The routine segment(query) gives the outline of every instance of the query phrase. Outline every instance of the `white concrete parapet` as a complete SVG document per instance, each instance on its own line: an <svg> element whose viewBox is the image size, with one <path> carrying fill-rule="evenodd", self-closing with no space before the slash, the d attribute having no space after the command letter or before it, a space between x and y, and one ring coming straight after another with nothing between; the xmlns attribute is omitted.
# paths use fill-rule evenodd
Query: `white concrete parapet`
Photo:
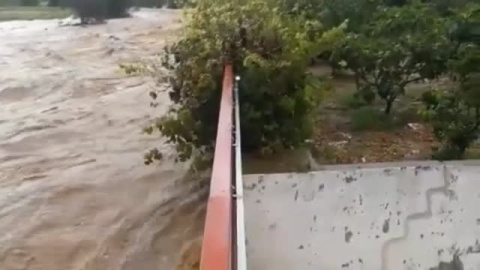
<svg viewBox="0 0 480 270"><path fill-rule="evenodd" d="M480 166L473 164L426 162L428 163L379 165L358 168L354 166L329 167L329 170L306 173L255 175L244 176L244 191L248 270L273 269L277 270L338 269L393 270L435 270L439 269L480 270Z"/></svg>

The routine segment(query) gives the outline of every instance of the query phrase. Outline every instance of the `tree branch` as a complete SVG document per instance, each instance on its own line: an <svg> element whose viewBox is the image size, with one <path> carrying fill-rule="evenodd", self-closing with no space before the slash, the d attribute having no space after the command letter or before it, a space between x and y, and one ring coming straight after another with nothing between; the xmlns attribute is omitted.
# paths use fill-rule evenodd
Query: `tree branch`
<svg viewBox="0 0 480 270"><path fill-rule="evenodd" d="M406 86L406 85L414 82L420 81L424 78L420 77L415 77L417 78L407 79L405 80L400 83L400 85L402 88Z"/></svg>

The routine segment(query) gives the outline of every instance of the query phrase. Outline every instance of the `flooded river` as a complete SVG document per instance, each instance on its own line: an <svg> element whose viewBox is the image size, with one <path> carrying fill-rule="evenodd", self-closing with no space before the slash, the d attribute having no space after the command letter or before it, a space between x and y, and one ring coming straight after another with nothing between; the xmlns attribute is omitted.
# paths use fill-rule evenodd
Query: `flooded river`
<svg viewBox="0 0 480 270"><path fill-rule="evenodd" d="M153 117L165 113L169 103L166 95L159 98L161 105L154 109L150 108L148 93L153 85L148 78L124 75L117 64L149 58L161 51L163 45L179 28L179 12L164 10L139 10L131 18L112 20L105 24L84 27L63 25L61 20L0 22L0 270L83 270L172 269L178 262L181 251L194 252L203 221L205 188L200 185L196 175L186 179L188 164L175 163L169 155L159 164L146 167L141 156L148 148L162 144L162 139L141 134L141 128Z"/></svg>

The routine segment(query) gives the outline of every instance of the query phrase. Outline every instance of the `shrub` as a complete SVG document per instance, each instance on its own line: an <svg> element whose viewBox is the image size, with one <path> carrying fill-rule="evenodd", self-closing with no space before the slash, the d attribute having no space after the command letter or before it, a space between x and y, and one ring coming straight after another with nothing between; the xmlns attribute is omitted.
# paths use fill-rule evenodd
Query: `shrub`
<svg viewBox="0 0 480 270"><path fill-rule="evenodd" d="M134 0L132 3L133 6L144 7L162 7L165 5L166 1L167 0Z"/></svg>
<svg viewBox="0 0 480 270"><path fill-rule="evenodd" d="M103 21L106 17L106 1L100 0L72 0L71 5L77 15L81 19L81 23L84 24L89 23L90 20Z"/></svg>
<svg viewBox="0 0 480 270"><path fill-rule="evenodd" d="M466 150L480 137L480 42L476 25L480 25L480 6L473 6L459 15L456 24L455 30L452 34L452 38L458 42L458 49L456 54L450 65L450 71L457 80L457 85L454 89L444 92L435 91L427 93L423 95L423 101L426 105L425 116L432 124L435 136L442 142L442 147L435 153L434 158L443 160L448 159L460 159L464 158Z"/></svg>
<svg viewBox="0 0 480 270"><path fill-rule="evenodd" d="M39 4L39 0L22 0L21 3L22 6L38 6Z"/></svg>
<svg viewBox="0 0 480 270"><path fill-rule="evenodd" d="M129 6L129 1L127 0L103 0L107 2L107 8L106 12L108 18L119 18L128 16L127 10Z"/></svg>
<svg viewBox="0 0 480 270"><path fill-rule="evenodd" d="M354 93L356 94L346 93L342 94L337 97L335 97L335 102L339 105L340 105L342 109L354 110L369 105L358 93Z"/></svg>
<svg viewBox="0 0 480 270"><path fill-rule="evenodd" d="M217 0L213 1L198 1L185 28L185 37L167 48L163 66L170 72L167 80L171 86L169 94L175 104L168 115L158 120L148 131L158 130L172 143L176 145L180 159L188 159L196 149L205 153L213 149L215 140L223 67L225 61L230 61L234 66L236 74L241 76L240 87L240 95L243 150L268 152L283 148L291 148L302 144L310 135L313 116L312 111L315 101L312 87L308 87L307 65L313 51L317 49L317 39L307 33L312 24L301 16L290 16L277 0L246 0L240 1Z"/></svg>
<svg viewBox="0 0 480 270"><path fill-rule="evenodd" d="M386 131L404 127L409 123L418 122L421 118L415 109L411 108L405 109L400 111L394 115L386 115L379 110L373 107L362 107L358 109L351 112L350 117L350 126L353 131Z"/></svg>
<svg viewBox="0 0 480 270"><path fill-rule="evenodd" d="M350 117L350 126L353 131L376 131L389 130L395 127L394 121L392 116L383 114L380 110L372 107L363 107L358 109L351 112Z"/></svg>
<svg viewBox="0 0 480 270"><path fill-rule="evenodd" d="M101 21L107 18L114 18L123 17L127 16L127 9L129 6L129 0L71 0L71 5L83 23L88 23L92 19L97 21Z"/></svg>
<svg viewBox="0 0 480 270"><path fill-rule="evenodd" d="M437 150L432 158L443 160L458 159L462 159L469 146L479 137L480 125L480 113L479 109L471 106L465 101L457 91L435 94L438 98L427 103L427 108L426 117L432 124L435 136L442 142L442 147Z"/></svg>
<svg viewBox="0 0 480 270"><path fill-rule="evenodd" d="M59 7L57 6L63 7L67 7L71 6L71 1L73 0L49 0L48 2L48 6L55 7Z"/></svg>
<svg viewBox="0 0 480 270"><path fill-rule="evenodd" d="M167 6L166 4L167 8L176 9L180 7L181 5L182 4L178 2L180 1L174 0L166 0Z"/></svg>
<svg viewBox="0 0 480 270"><path fill-rule="evenodd" d="M48 2L48 6L50 6L55 7L60 5L60 1L58 0L49 0Z"/></svg>

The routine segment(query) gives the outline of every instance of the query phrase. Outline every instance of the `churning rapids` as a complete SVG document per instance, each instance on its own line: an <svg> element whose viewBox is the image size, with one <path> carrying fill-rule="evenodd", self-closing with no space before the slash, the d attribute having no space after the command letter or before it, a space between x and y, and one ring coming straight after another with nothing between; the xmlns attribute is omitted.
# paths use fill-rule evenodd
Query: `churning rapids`
<svg viewBox="0 0 480 270"><path fill-rule="evenodd" d="M1 22L0 27L0 270L164 270L173 269L182 258L193 261L196 253L205 209L203 203L205 189L197 179L188 179L188 164L175 163L168 155L161 163L151 166L144 166L142 156L145 151L162 143L162 139L144 135L141 130L152 118L166 112L170 102L166 96L159 96L160 106L154 109L148 106L150 100L148 93L153 86L151 78L125 75L119 68L120 63L149 59L161 51L166 41L179 31L180 15L177 11L143 9L133 13L131 18L111 20L107 23L85 27L65 25L59 20Z"/></svg>

